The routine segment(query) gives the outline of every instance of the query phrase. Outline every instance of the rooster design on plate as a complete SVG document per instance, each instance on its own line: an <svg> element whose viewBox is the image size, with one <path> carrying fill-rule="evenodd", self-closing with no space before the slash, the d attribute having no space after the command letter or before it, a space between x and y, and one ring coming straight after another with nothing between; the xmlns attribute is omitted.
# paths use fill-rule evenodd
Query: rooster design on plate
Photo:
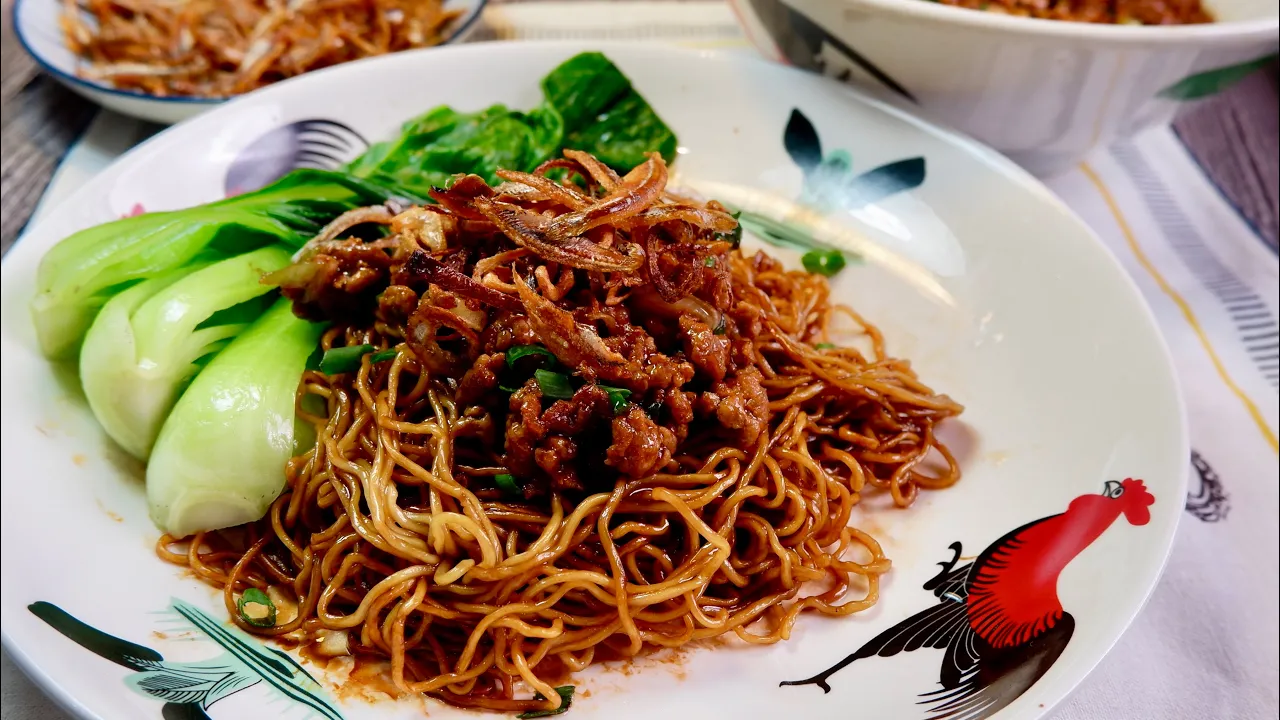
<svg viewBox="0 0 1280 720"><path fill-rule="evenodd" d="M985 720L1011 703L1038 681L1063 653L1072 636L1076 622L1057 599L1057 583L1061 571L1123 515L1134 527L1148 524L1154 498L1141 480L1127 479L1121 482L1107 481L1101 494L1084 494L1072 500L1065 512L1025 524L992 543L971 563L956 567L962 552L961 542L952 543L953 556L924 587L938 599L938 603L889 628L828 669L807 679L781 682L783 686L816 685L830 692L829 678L856 661L928 648L945 650L938 689L920 694L920 704L929 706L929 720Z"/></svg>

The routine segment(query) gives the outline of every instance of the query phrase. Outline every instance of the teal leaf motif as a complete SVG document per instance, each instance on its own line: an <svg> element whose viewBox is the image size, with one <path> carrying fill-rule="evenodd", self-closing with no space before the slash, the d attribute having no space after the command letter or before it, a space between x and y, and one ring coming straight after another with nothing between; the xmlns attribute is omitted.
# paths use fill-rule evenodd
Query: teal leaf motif
<svg viewBox="0 0 1280 720"><path fill-rule="evenodd" d="M242 671L235 660L227 654L212 660L189 664L163 663L154 670L144 671L126 678L126 683L140 693L177 704L197 704L206 710L216 702L239 691L258 684L261 680L253 675Z"/></svg>
<svg viewBox="0 0 1280 720"><path fill-rule="evenodd" d="M1158 97L1174 100L1189 101L1211 96L1228 88L1277 58L1276 53L1264 57L1230 66L1208 70L1189 76L1166 88L1158 93Z"/></svg>
<svg viewBox="0 0 1280 720"><path fill-rule="evenodd" d="M861 207L915 188L923 184L926 176L926 163L924 157L915 157L886 164L864 173L855 178L849 183L846 207Z"/></svg>
<svg viewBox="0 0 1280 720"><path fill-rule="evenodd" d="M924 184L927 174L927 163L925 157L915 157L887 163L857 175L853 171L853 158L845 149L835 149L824 155L816 126L796 107L792 112L783 133L783 145L788 155L805 175L799 202L817 210L828 213L838 210L857 210L895 195L909 191ZM739 218L740 225L771 245L805 252L830 247L817 239L805 228L792 225L743 208Z"/></svg>
<svg viewBox="0 0 1280 720"><path fill-rule="evenodd" d="M808 118L798 109L793 109L785 129L783 139L784 147L791 158L802 171L808 174L818 167L822 160L822 148L816 129Z"/></svg>
<svg viewBox="0 0 1280 720"><path fill-rule="evenodd" d="M160 713L165 720L210 720L206 711L217 702L241 691L260 685L272 695L298 703L305 709L307 717L319 717L325 720L344 720L342 714L328 698L316 680L291 657L276 648L270 648L238 629L223 624L193 605L174 598L170 606L173 612L218 645L224 652L211 659L186 663L167 661L156 651L107 634L80 621L56 606L46 602L32 603L28 609L64 636L103 658L136 672L125 678L125 684L136 692L166 702Z"/></svg>
<svg viewBox="0 0 1280 720"><path fill-rule="evenodd" d="M823 156L816 128L800 110L794 108L784 133L783 142L788 154L806 176L800 202L824 211L839 209L858 209L900 193L911 190L923 184L927 174L925 157L915 157L885 164L856 176L853 175L853 159L847 151L838 148Z"/></svg>
<svg viewBox="0 0 1280 720"><path fill-rule="evenodd" d="M175 598L171 604L174 611L202 631L249 671L257 675L277 694L305 706L313 715L332 720L343 720L343 716L324 695L321 687L292 658L264 645L237 628L224 625L194 606Z"/></svg>

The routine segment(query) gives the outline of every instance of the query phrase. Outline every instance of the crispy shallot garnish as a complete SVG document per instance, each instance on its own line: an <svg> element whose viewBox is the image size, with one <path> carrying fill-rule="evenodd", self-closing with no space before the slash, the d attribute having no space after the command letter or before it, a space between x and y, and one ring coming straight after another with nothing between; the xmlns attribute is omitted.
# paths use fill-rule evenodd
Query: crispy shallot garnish
<svg viewBox="0 0 1280 720"><path fill-rule="evenodd" d="M524 309L524 305L517 298L479 283L468 276L446 265L421 250L413 253L396 276L397 284L411 286L417 282L432 284L459 295L470 298L499 309L518 312Z"/></svg>
<svg viewBox="0 0 1280 720"><path fill-rule="evenodd" d="M81 74L110 82L116 87L162 96L222 97L244 93L283 78L356 59L438 44L461 11L445 8L442 0L370 0L352 1L276 0L64 0L60 23L69 49L87 63Z"/></svg>
<svg viewBox="0 0 1280 720"><path fill-rule="evenodd" d="M558 216L546 228L547 237L553 242L560 241L583 235L592 228L607 224L617 225L630 218L641 213L661 197L666 185L668 174L665 162L658 153L649 153L647 161L630 172L600 201L580 210Z"/></svg>

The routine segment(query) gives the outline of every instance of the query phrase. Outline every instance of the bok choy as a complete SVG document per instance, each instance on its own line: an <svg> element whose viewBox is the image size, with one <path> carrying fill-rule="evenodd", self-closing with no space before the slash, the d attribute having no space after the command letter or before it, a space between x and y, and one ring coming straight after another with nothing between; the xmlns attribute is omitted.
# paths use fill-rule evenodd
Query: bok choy
<svg viewBox="0 0 1280 720"><path fill-rule="evenodd" d="M295 416L295 395L309 355L316 349L323 327L294 317L289 301L281 299L210 361L179 398L162 427L147 465L146 486L151 518L160 528L177 538L201 531L233 526L260 519L285 485L284 467L310 433L299 429Z"/></svg>
<svg viewBox="0 0 1280 720"><path fill-rule="evenodd" d="M290 263L290 253L280 246L269 246L211 264L199 263L135 285L109 300L97 316L86 335L80 354L80 377L90 407L106 433L130 454L146 460L163 422L183 388L199 370L200 362L218 351L260 315L273 288L260 282L263 275Z"/></svg>
<svg viewBox="0 0 1280 720"><path fill-rule="evenodd" d="M668 163L676 157L677 137L631 85L629 79L600 52L585 52L568 59L542 79L543 101L527 113L498 104L470 114L443 105L405 123L396 139L375 144L347 167L350 173L424 195L432 186L444 186L458 173L478 174L491 184L498 183L497 169L530 171L568 148L589 152L622 173L643 162L648 152L658 151Z"/></svg>
<svg viewBox="0 0 1280 720"><path fill-rule="evenodd" d="M226 258L279 241L294 248L301 246L330 220L353 207L383 202L394 194L383 186L336 172L309 169L296 171L257 191L188 209L139 215L92 227L65 238L46 253L37 271L37 293L32 303L33 319L42 350L49 358L73 357L98 310L112 297L137 282L161 277L196 260Z"/></svg>

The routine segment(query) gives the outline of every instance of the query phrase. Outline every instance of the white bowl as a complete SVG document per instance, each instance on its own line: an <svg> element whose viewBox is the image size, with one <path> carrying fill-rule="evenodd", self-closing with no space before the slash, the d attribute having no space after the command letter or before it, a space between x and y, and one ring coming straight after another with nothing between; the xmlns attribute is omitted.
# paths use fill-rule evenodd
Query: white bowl
<svg viewBox="0 0 1280 720"><path fill-rule="evenodd" d="M923 0L730 0L749 38L767 57L849 81L993 146L1038 175L1047 176L1068 169L1093 149L1152 125L1168 122L1184 103L1211 95L1265 63L1278 47L1276 0L1208 0L1207 7L1220 22L1183 26L1104 25L1025 18L960 8Z"/></svg>
<svg viewBox="0 0 1280 720"><path fill-rule="evenodd" d="M107 83L82 77L78 71L85 63L66 46L59 19L63 6L62 0L15 0L12 11L15 34L23 47L44 70L73 91L107 108L128 116L163 124L172 124L196 115L209 108L225 102L228 98L162 97L138 91L118 89ZM460 42L474 29L487 0L444 0L444 6L461 13L439 45Z"/></svg>
<svg viewBox="0 0 1280 720"><path fill-rule="evenodd" d="M846 619L807 616L798 620L788 642L753 647L736 640L594 668L574 677L580 696L564 720L922 720L944 716L920 704L921 694L937 691L941 667L958 662L936 638L964 637L953 623L924 648L918 644L853 664L830 679L830 695L816 687L779 687L833 665L905 619L958 600L930 583L942 562L1003 546L1027 523L1068 512L1051 536L1063 543L1017 561L1036 578L1009 584L1009 598L1027 597L1020 608L1060 601L1059 620L1045 627L1075 629L1068 643L1041 643L1042 634L1009 647L1038 653L1016 663L1004 648L998 665L984 665L982 685L1006 678L969 719L1039 720L1097 664L1131 621L1154 586L1182 513L1188 452L1184 419L1172 364L1150 313L1133 282L1091 231L1042 185L989 149L864 98L818 76L734 54L644 44L496 43L394 54L320 71L250 94L154 137L123 157L30 229L4 258L0 293L0 625L4 644L21 667L77 716L94 720L160 720L162 697L138 689L140 676L82 647L58 629L50 602L87 625L160 654L166 662L200 662L218 656L229 635L164 633L170 603L184 602L184 613L225 629L226 610L221 595L155 556L143 486L98 429L71 374L51 365L38 352L29 310L37 265L48 248L70 232L144 208L148 212L202 203L222 197L244 157L263 158L263 139L298 121L340 123L370 141L387 138L406 119L443 102L463 111L500 103L527 109L542 100L538 80L581 49L604 50L680 137L675 184L725 200L759 217L801 223L862 257L833 279L832 292L884 330L890 352L909 358L920 376L966 405L965 415L945 431L966 475L953 489L924 495L905 513L886 507L882 495L856 508L854 522L883 541L894 567L876 607ZM208 716L214 720L300 720L308 716L259 673L227 661L221 692L244 688ZM510 716L476 714L426 699L368 703L352 687L335 703L347 720L509 720ZM1106 507L1104 481L1139 476L1156 499L1146 524L1109 515L1106 524L1075 525L1083 516L1068 509ZM248 637L233 648L274 655ZM338 683L343 677L311 667L323 684ZM770 250L796 268L798 252ZM1040 656L1039 647L1063 652L1057 661Z"/></svg>

